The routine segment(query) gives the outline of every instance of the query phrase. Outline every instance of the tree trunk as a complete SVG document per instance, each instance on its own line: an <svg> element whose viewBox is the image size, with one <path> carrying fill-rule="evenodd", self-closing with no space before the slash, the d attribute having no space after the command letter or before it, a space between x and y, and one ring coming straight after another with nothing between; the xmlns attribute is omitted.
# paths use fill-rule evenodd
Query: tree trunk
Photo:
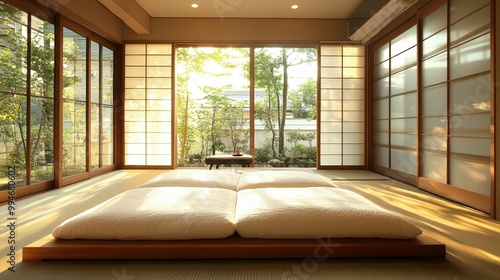
<svg viewBox="0 0 500 280"><path fill-rule="evenodd" d="M284 72L283 77L283 85L282 100L282 104L281 119L279 123L279 153L283 155L284 153L285 145L284 147L285 141L285 129L286 117L287 105L288 83L288 65L286 49L284 48L282 49L283 69Z"/></svg>

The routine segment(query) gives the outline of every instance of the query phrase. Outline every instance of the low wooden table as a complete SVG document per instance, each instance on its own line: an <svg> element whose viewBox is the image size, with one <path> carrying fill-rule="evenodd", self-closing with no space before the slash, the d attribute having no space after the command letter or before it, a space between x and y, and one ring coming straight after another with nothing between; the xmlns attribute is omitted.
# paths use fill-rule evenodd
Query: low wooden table
<svg viewBox="0 0 500 280"><path fill-rule="evenodd" d="M221 164L235 164L242 165L242 167L250 167L253 161L253 157L250 155L232 156L234 155L213 155L205 158L205 163L210 165L210 171L215 163L217 170Z"/></svg>

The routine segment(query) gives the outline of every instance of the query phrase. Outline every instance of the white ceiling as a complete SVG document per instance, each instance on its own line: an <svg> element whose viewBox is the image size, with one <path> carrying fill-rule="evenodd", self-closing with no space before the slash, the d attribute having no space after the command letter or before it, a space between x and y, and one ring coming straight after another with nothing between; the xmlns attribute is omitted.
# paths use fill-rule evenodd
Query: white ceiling
<svg viewBox="0 0 500 280"><path fill-rule="evenodd" d="M366 0L134 0L152 17L189 17L194 18L198 17L209 18L304 18L337 19L349 19L363 4ZM294 10L290 7L295 4L298 5L298 9ZM195 9L190 6L195 3L200 6Z"/></svg>

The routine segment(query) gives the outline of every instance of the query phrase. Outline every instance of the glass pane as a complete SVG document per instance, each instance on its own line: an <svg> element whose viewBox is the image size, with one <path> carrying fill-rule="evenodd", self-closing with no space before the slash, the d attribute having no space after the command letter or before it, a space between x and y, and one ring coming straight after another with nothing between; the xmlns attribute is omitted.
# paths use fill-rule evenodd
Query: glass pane
<svg viewBox="0 0 500 280"><path fill-rule="evenodd" d="M64 44L63 51L63 63L65 67L63 67L63 74L65 81L63 91L63 98L72 99L82 101L86 101L86 98L87 64L87 39L79 34L69 29L63 28L64 36L63 40Z"/></svg>
<svg viewBox="0 0 500 280"><path fill-rule="evenodd" d="M373 106L374 112L374 118L377 119L388 119L389 117L389 99L383 99L381 100L375 101Z"/></svg>
<svg viewBox="0 0 500 280"><path fill-rule="evenodd" d="M5 190L8 186L8 182L12 180L8 175L15 176L14 181L17 187L21 187L28 184L27 179L28 172L27 167L29 156L25 139L27 139L27 128L28 120L26 88L28 68L26 64L26 57L27 41L28 35L26 25L28 21L27 14L0 2L1 8L5 5L7 11L12 13L2 12L2 28L0 44L0 140L0 181L6 182L0 186L0 190Z"/></svg>
<svg viewBox="0 0 500 280"><path fill-rule="evenodd" d="M86 160L86 143L87 139L86 128L86 103L77 101L66 101L63 105L63 176L68 176L78 174L87 171Z"/></svg>
<svg viewBox="0 0 500 280"><path fill-rule="evenodd" d="M421 172L422 177L445 184L447 183L446 177L447 171L447 162L446 153L442 152L426 151L422 151L422 161L423 163L421 167Z"/></svg>
<svg viewBox="0 0 500 280"><path fill-rule="evenodd" d="M374 64L378 64L389 59L389 44L385 44L385 45L381 47L374 52Z"/></svg>
<svg viewBox="0 0 500 280"><path fill-rule="evenodd" d="M417 144L417 136L413 134L393 133L391 133L391 146L396 146L412 148L412 149L416 148Z"/></svg>
<svg viewBox="0 0 500 280"><path fill-rule="evenodd" d="M250 154L250 130L253 129L255 134L255 165L264 166L274 157L271 151L284 155L283 148L288 144L283 136L281 148L277 145L271 146L272 133L268 129L268 124L278 131L275 117L280 114L277 109L280 102L274 99L278 91L282 93L282 83L276 83L275 90L270 91L268 86L271 81L276 81L272 73L283 73L283 64L275 64L272 68L265 62L276 61L276 57L285 54L292 58L301 60L306 57L297 54L293 49L272 48L256 50L255 54L260 60L256 61L255 86L255 127L250 127L250 77L250 49L246 48L190 47L177 48L176 57L176 69L177 125L177 158L179 166L188 167L204 166L205 157L216 154L233 154L238 150L244 154ZM282 132L289 131L288 123L296 118L303 118L310 113L310 102L307 107L302 106L302 94L296 91L311 76L298 72L287 64L287 68L294 77L294 85L285 93L291 102L289 118L286 125L281 127ZM303 49L307 53L315 56L317 50ZM303 63L305 68L311 70L309 63ZM271 120L265 117L271 113ZM292 100L292 92L297 99ZM311 93L311 88L308 88L307 94ZM316 88L312 89L316 95Z"/></svg>
<svg viewBox="0 0 500 280"><path fill-rule="evenodd" d="M411 66L412 66L416 65L417 59L417 50L416 46L409 49L394 57L390 60L391 62L391 73L395 73L400 71Z"/></svg>
<svg viewBox="0 0 500 280"><path fill-rule="evenodd" d="M490 169L490 158L483 158L471 157L466 155L456 154L450 154L450 184L460 188L487 196L491 196Z"/></svg>
<svg viewBox="0 0 500 280"><path fill-rule="evenodd" d="M438 53L446 50L447 48L448 33L446 29L430 37L423 41L422 46L422 50L423 58L427 58Z"/></svg>
<svg viewBox="0 0 500 280"><path fill-rule="evenodd" d="M413 91L417 90L417 68L415 67L410 68L392 75L391 80L391 95L396 95L402 93Z"/></svg>
<svg viewBox="0 0 500 280"><path fill-rule="evenodd" d="M427 38L444 29L447 27L447 4L445 4L440 7L427 16L422 20L422 29L423 39Z"/></svg>
<svg viewBox="0 0 500 280"><path fill-rule="evenodd" d="M422 85L425 86L436 85L434 84L442 83L447 81L447 70L448 66L447 59L447 52L445 52L430 58L422 62Z"/></svg>
<svg viewBox="0 0 500 280"><path fill-rule="evenodd" d="M380 133L375 131L373 140L375 144L385 145L389 145L389 133L385 132Z"/></svg>
<svg viewBox="0 0 500 280"><path fill-rule="evenodd" d="M391 151L391 168L398 171L412 175L416 175L417 153L413 150L396 149L392 148Z"/></svg>
<svg viewBox="0 0 500 280"><path fill-rule="evenodd" d="M491 7L487 6L453 25L450 28L450 43L453 45L459 44L459 43L471 38L471 36L477 36L478 33L486 31L490 29L490 8Z"/></svg>
<svg viewBox="0 0 500 280"><path fill-rule="evenodd" d="M113 104L114 80L114 52L106 47L102 47L102 67L101 71L102 75L102 104L111 105Z"/></svg>
<svg viewBox="0 0 500 280"><path fill-rule="evenodd" d="M447 113L447 84L445 83L443 84L434 86L422 89L421 101L422 101L421 111L423 116L427 116L446 115Z"/></svg>
<svg viewBox="0 0 500 280"><path fill-rule="evenodd" d="M422 134L431 135L446 135L446 127L447 129L446 122L446 117L425 117L427 118L422 118Z"/></svg>
<svg viewBox="0 0 500 280"><path fill-rule="evenodd" d="M106 107L102 106L102 119L101 142L100 151L101 159L100 166L106 166L114 164L114 158L113 160L114 150L114 137L113 114L113 107Z"/></svg>
<svg viewBox="0 0 500 280"><path fill-rule="evenodd" d="M415 46L417 42L417 37L416 26L414 26L409 29L391 41L391 56L393 57Z"/></svg>
<svg viewBox="0 0 500 280"><path fill-rule="evenodd" d="M99 152L100 148L100 142L99 140L101 135L100 134L100 115L101 117L99 105L95 104L92 104L91 109L91 168L99 168L100 166L99 161L100 163L100 156Z"/></svg>
<svg viewBox="0 0 500 280"><path fill-rule="evenodd" d="M490 45L490 33L484 35L450 50L450 77L454 79L478 73L485 72L490 70L490 52L491 54Z"/></svg>
<svg viewBox="0 0 500 280"><path fill-rule="evenodd" d="M471 14L475 11L482 7L483 7L491 2L488 0L477 0L473 1L467 0L451 0L450 5L451 5L450 14L450 23L452 24L466 17Z"/></svg>
<svg viewBox="0 0 500 280"><path fill-rule="evenodd" d="M417 112L417 102L416 93L407 94L396 96L391 99L391 118L396 118L415 117Z"/></svg>
<svg viewBox="0 0 500 280"><path fill-rule="evenodd" d="M490 77L489 73L484 75L478 76L451 82L450 87L450 113L455 114L463 114L474 113L489 112L491 108L490 103L491 94L490 87Z"/></svg>
<svg viewBox="0 0 500 280"><path fill-rule="evenodd" d="M374 99L378 99L383 98L389 96L389 77L383 79L375 81L374 84Z"/></svg>
<svg viewBox="0 0 500 280"><path fill-rule="evenodd" d="M389 120L375 120L373 123L374 127L374 131L378 131L389 132Z"/></svg>
<svg viewBox="0 0 500 280"><path fill-rule="evenodd" d="M457 136L485 137L490 137L490 122L491 116L488 112L488 114L474 114L454 116L450 116L450 135Z"/></svg>
<svg viewBox="0 0 500 280"><path fill-rule="evenodd" d="M489 158L490 154L490 138L470 138L454 137L450 137L450 152L454 154L471 155L485 157Z"/></svg>
<svg viewBox="0 0 500 280"><path fill-rule="evenodd" d="M447 151L447 138L445 137L431 136L421 136L420 148L423 150L428 151L443 151L443 152Z"/></svg>
<svg viewBox="0 0 500 280"><path fill-rule="evenodd" d="M62 68L65 81L63 91L63 95L66 99L63 105L63 176L69 176L81 173L87 171L87 125L86 118L87 114L86 109L86 82L87 78L86 71L86 63L87 59L86 50L87 39L70 29L64 28L64 35L63 39L64 43L63 62L66 67Z"/></svg>
<svg viewBox="0 0 500 280"><path fill-rule="evenodd" d="M54 140L53 136L54 104L54 37L54 25L32 16L31 29L32 40L31 51L31 111L31 179L30 184L33 184L54 179Z"/></svg>
<svg viewBox="0 0 500 280"><path fill-rule="evenodd" d="M380 79L388 76L389 74L390 65L390 61L386 61L374 67L374 78L376 79Z"/></svg>
<svg viewBox="0 0 500 280"><path fill-rule="evenodd" d="M417 124L416 119L412 118L408 118L410 119L392 119L391 122L391 130L392 132L411 133L417 133Z"/></svg>
<svg viewBox="0 0 500 280"><path fill-rule="evenodd" d="M98 43L91 41L91 75L90 79L91 83L91 102L96 103L100 103L100 93L101 87L100 83L101 75L101 69L100 65L101 57L100 46Z"/></svg>
<svg viewBox="0 0 500 280"><path fill-rule="evenodd" d="M373 156L373 160L375 164L384 167L389 168L389 148L386 147L374 146Z"/></svg>

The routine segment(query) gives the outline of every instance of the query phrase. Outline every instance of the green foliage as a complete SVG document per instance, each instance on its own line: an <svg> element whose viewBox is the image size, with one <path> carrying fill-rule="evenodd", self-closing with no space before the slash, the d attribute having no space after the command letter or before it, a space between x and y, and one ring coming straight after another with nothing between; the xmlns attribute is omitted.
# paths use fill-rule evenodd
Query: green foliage
<svg viewBox="0 0 500 280"><path fill-rule="evenodd" d="M310 78L308 81L300 86L299 89L290 93L291 106L290 110L292 111L294 118L299 118L316 119L316 106L317 86L316 81Z"/></svg>
<svg viewBox="0 0 500 280"><path fill-rule="evenodd" d="M201 148L200 155L206 156L218 151L231 152L238 148L242 149L246 147L248 140L248 132L242 129L246 122L243 117L243 110L244 104L233 104L232 100L222 94L230 86L210 87L198 85L207 95L204 99L206 103L200 108L196 108L191 91L193 80L193 73L201 76L218 78L228 76L238 65L234 56L241 52L236 49L229 51L224 48L177 48L177 66L176 70L177 88L177 128L179 143L179 160L181 166L188 165L193 146L197 141L201 141ZM210 71L215 65L220 71Z"/></svg>
<svg viewBox="0 0 500 280"><path fill-rule="evenodd" d="M27 20L27 15L17 9L0 2L0 25L4 34L1 38L5 44L0 48L0 106L2 110L0 116L0 145L5 147L5 154L1 155L0 166L15 166L22 178L27 176L27 162L31 161L31 177L32 183L54 178L52 175L42 172L40 166L46 165L44 154L45 150L53 150L53 118L54 104L53 100L54 92L54 56L53 43L54 35L52 25L47 22L39 21L44 24L41 30L31 29L31 44L28 52L29 43L21 27ZM28 126L28 98L31 98L31 109L30 122ZM28 92L27 73L29 73L31 83ZM23 179L18 184L27 183ZM26 64L30 56L30 65ZM31 154L27 154L30 147Z"/></svg>
<svg viewBox="0 0 500 280"><path fill-rule="evenodd" d="M276 158L285 153L285 138L286 116L288 109L289 87L289 68L301 65L305 63L316 61L316 53L315 49L301 48L264 48L255 50L255 61L254 65L255 87L262 89L267 93L263 101L256 102L255 107L255 117L263 123L267 131L271 133L272 152L274 157ZM308 97L310 90L308 89Z"/></svg>

